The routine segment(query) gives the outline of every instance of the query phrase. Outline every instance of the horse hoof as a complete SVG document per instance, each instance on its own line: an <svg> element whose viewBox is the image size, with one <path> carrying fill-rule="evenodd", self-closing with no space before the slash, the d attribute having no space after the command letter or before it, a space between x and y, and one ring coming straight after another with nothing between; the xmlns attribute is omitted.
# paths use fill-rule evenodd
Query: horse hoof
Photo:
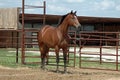
<svg viewBox="0 0 120 80"><path fill-rule="evenodd" d="M56 70L56 73L59 73L59 70Z"/></svg>
<svg viewBox="0 0 120 80"><path fill-rule="evenodd" d="M44 70L45 70L45 67L41 66L41 69Z"/></svg>
<svg viewBox="0 0 120 80"><path fill-rule="evenodd" d="M66 72L68 71L64 70L64 74L68 73Z"/></svg>
<svg viewBox="0 0 120 80"><path fill-rule="evenodd" d="M63 74L67 74L67 71L64 71Z"/></svg>

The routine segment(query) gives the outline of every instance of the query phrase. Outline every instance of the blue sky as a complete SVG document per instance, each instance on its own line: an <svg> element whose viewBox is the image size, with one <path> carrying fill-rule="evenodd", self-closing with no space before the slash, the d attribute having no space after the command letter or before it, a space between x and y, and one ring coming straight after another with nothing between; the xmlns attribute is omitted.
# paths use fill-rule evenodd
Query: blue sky
<svg viewBox="0 0 120 80"><path fill-rule="evenodd" d="M72 10L77 11L77 15L80 16L86 16L101 17L116 17L120 18L120 0L25 0L25 4L28 5L42 5L42 2L45 1L46 1L47 9L47 14L51 14L62 15L67 13L71 11ZM7 8L12 7L21 7L22 3L22 0L0 0L0 8L7 7ZM27 8L26 12L31 13L39 13L42 11L39 9L30 9L28 10Z"/></svg>

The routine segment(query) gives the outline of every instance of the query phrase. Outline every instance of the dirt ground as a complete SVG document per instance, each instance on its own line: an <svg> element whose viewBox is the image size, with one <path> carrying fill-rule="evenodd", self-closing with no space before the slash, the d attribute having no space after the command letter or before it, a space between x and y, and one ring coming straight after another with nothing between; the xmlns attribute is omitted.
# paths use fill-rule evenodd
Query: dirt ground
<svg viewBox="0 0 120 80"><path fill-rule="evenodd" d="M116 71L110 71L100 70L86 69L72 68L68 68L68 70L66 74L63 74L62 72L62 68L58 74L57 72L56 74L55 69L46 70L42 70L39 68L33 68L35 69L31 68L9 68L0 66L0 80L120 80L120 72Z"/></svg>

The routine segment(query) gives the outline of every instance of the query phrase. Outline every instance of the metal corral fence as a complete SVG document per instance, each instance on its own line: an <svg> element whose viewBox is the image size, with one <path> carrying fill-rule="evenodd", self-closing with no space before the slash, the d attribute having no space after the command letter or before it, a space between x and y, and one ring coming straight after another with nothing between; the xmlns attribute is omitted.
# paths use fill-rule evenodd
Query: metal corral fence
<svg viewBox="0 0 120 80"><path fill-rule="evenodd" d="M119 43L120 45L120 33L118 32L80 32L80 43L79 58L79 64L80 68L84 68L97 69L114 70L118 70L117 71L119 70L120 58Z"/></svg>
<svg viewBox="0 0 120 80"><path fill-rule="evenodd" d="M118 32L80 32L79 36L78 34L77 36L75 31L69 31L69 36L70 40L68 52L68 62L71 64L67 66L75 66L79 65L80 68L98 69L112 70L116 70L119 71L120 61L120 51L119 47L120 43L120 33ZM18 61L24 61L25 64L34 64L39 63L40 65L40 58L41 58L39 49L38 45L37 38L38 29L26 29L25 32L25 44L21 44L21 30L5 30L0 31L2 34L0 38L0 44L1 48L7 48L8 50L12 50L11 49L15 51L15 55L13 56L7 54L7 56L0 56L2 58L9 57L7 58L14 57L14 62L18 63ZM55 54L53 49L51 49L48 56L48 64L51 65L56 65L56 61ZM21 54L21 45L24 45L25 47L24 55ZM62 58L63 60L62 54L60 49L60 54L61 64L62 62L63 64ZM62 66L64 65L62 64L62 65L60 64ZM3 34L4 32L4 36ZM79 59L79 63L78 61Z"/></svg>
<svg viewBox="0 0 120 80"><path fill-rule="evenodd" d="M9 60L7 61L11 63L15 62L18 63L22 63L23 60L24 62L24 64L40 64L41 60L41 55L39 50L37 38L37 34L39 30L40 29L25 29L24 34L24 45L21 40L22 40L22 33L21 35L22 31L23 30L1 30L0 33L2 34L0 38L0 46L1 50L0 54L1 60L2 58ZM69 41L69 46L70 48L68 50L68 62L71 64L67 66L74 66L75 68L76 60L76 32L74 31L69 31L68 35L69 35L70 40ZM48 64L50 65L54 65L55 67L56 63L56 56L54 52L54 49L50 49L48 56ZM60 58L61 64L59 65L63 66L63 57L62 50L60 50ZM24 54L22 54L22 50L21 47L22 45L26 46L24 48ZM10 58L12 58L12 62L9 61ZM2 59L0 62L1 63L2 63Z"/></svg>

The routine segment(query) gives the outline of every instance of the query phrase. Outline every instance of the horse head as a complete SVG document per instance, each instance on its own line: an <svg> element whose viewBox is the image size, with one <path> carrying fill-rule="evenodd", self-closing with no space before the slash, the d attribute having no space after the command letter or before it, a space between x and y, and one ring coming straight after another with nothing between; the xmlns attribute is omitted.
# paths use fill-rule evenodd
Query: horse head
<svg viewBox="0 0 120 80"><path fill-rule="evenodd" d="M76 11L75 12L71 11L72 12L68 13L68 17L67 15L69 26L73 26L77 28L81 26L81 24L79 22L77 18Z"/></svg>

